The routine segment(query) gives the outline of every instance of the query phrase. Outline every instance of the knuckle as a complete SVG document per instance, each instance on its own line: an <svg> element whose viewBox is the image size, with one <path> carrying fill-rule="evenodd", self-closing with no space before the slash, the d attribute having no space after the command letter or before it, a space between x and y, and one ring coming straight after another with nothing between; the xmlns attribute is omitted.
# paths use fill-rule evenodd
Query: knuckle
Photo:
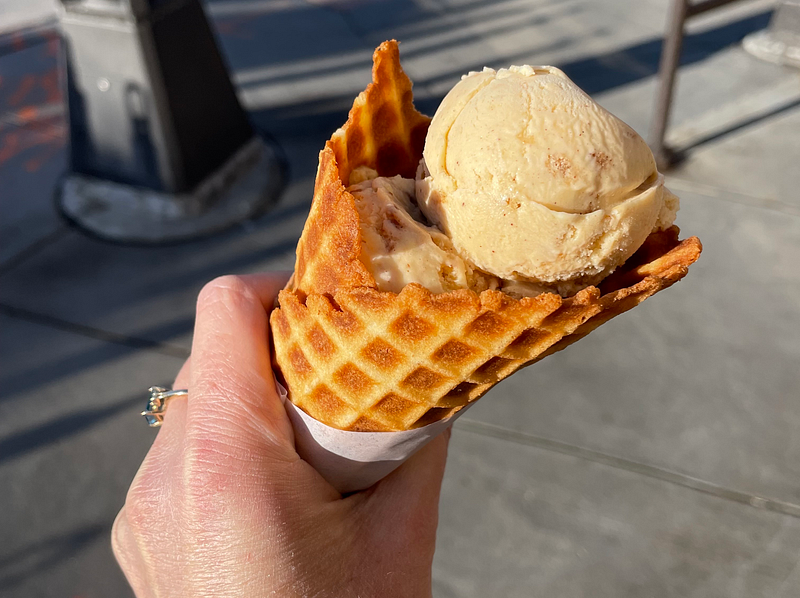
<svg viewBox="0 0 800 598"><path fill-rule="evenodd" d="M159 479L146 475L138 475L129 489L123 511L124 523L119 524L127 527L132 534L138 535L149 529L161 519L165 511L168 490L160 484Z"/></svg>
<svg viewBox="0 0 800 598"><path fill-rule="evenodd" d="M123 537L125 532L122 528L127 524L125 507L123 507L118 514L113 523L111 533L111 542L112 550L119 562L123 559L125 552L125 544Z"/></svg>
<svg viewBox="0 0 800 598"><path fill-rule="evenodd" d="M125 523L120 523L120 525L127 525L132 533L136 533L147 528L148 524L152 524L154 510L153 509L154 505L145 500L143 495L131 492L128 496L124 511L124 515Z"/></svg>
<svg viewBox="0 0 800 598"><path fill-rule="evenodd" d="M111 536L111 544L112 552L119 565L123 571L128 576L135 574L137 568L136 564L139 551L139 547L135 539L136 535L131 528L128 521L126 505L121 509L116 518L112 527Z"/></svg>

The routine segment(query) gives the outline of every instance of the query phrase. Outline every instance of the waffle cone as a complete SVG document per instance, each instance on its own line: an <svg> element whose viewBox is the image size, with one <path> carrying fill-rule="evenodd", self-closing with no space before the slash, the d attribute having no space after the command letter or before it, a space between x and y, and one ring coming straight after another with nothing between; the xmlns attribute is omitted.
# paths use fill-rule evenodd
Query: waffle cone
<svg viewBox="0 0 800 598"><path fill-rule="evenodd" d="M505 377L573 343L607 321L681 279L702 251L696 236L679 242L677 227L651 234L637 253L598 287L588 287L568 299L552 293L517 300L499 291L488 290L478 294L466 289L435 295L414 282L398 293L382 292L359 258L361 250L359 218L353 197L346 189L352 171L361 164L374 169L382 176L414 177L430 120L413 107L411 82L400 67L396 41L383 43L374 53L373 82L356 99L346 124L333 135L321 153L311 209L298 245L295 272L271 316L275 364L294 404L319 421L339 429L357 431L399 431L418 427L444 418L477 399Z"/></svg>

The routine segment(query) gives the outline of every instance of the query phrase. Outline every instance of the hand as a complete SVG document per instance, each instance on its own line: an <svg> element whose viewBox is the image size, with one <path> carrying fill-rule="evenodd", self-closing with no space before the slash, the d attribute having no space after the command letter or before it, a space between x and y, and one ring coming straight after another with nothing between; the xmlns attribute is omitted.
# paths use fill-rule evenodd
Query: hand
<svg viewBox="0 0 800 598"><path fill-rule="evenodd" d="M133 482L112 530L113 552L138 597L235 597L290 596L317 597L429 596L439 497L449 434L441 435L373 488L344 498L295 452L292 428L277 393L270 364L268 312L287 278L276 274L220 278L207 285L199 295L192 353L176 379L175 388L189 388L188 399L173 398L158 435Z"/></svg>

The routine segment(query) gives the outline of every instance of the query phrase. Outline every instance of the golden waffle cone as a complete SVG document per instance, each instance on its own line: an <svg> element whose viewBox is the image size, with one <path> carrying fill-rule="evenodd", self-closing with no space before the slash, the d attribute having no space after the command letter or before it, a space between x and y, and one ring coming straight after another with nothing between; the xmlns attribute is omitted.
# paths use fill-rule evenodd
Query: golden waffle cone
<svg viewBox="0 0 800 598"><path fill-rule="evenodd" d="M400 431L439 421L477 399L506 376L575 342L605 322L681 279L702 251L696 236L679 242L677 227L651 234L637 253L598 287L590 287L565 300L553 293L518 300L492 289L478 294L465 289L436 295L412 282L399 293L381 292L359 258L361 250L359 218L352 195L345 188L354 169L363 165L377 170L380 176L414 177L430 120L413 109L411 83L400 67L397 43L385 42L374 52L373 81L356 99L346 124L333 135L321 153L312 206L298 245L295 275L279 297L280 307L271 314L276 367L289 391L289 400L320 422L347 431Z"/></svg>

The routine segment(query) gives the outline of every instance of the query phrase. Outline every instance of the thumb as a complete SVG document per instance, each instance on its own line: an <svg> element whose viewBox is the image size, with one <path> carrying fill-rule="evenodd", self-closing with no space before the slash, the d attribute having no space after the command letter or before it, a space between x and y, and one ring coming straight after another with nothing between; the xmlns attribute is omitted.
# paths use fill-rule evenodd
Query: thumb
<svg viewBox="0 0 800 598"><path fill-rule="evenodd" d="M190 365L187 423L187 439L193 444L215 449L217 456L233 456L246 461L248 452L264 457L270 455L288 461L296 460L290 421L278 395L272 372L268 339L268 315L264 305L269 305L283 281L282 277L248 277L226 276L215 280L205 286L199 297Z"/></svg>
<svg viewBox="0 0 800 598"><path fill-rule="evenodd" d="M373 487L372 500L395 512L397 517L403 511L408 518L416 519L420 517L427 518L432 514L435 528L441 486L444 473L451 430L449 426L445 431L416 453L397 469Z"/></svg>

